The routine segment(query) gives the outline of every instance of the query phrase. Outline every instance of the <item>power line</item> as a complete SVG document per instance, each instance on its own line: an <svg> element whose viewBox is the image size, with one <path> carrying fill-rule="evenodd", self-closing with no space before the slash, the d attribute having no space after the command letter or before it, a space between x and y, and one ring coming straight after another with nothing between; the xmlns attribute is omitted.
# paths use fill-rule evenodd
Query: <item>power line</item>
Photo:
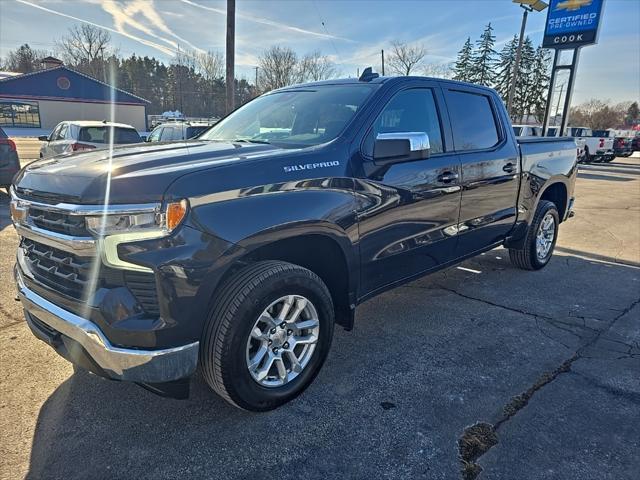
<svg viewBox="0 0 640 480"><path fill-rule="evenodd" d="M325 33L328 37L334 50L336 54L336 58L337 60L340 56L340 55L333 40L333 37L329 32L322 17L318 8L315 0L311 0Z"/></svg>

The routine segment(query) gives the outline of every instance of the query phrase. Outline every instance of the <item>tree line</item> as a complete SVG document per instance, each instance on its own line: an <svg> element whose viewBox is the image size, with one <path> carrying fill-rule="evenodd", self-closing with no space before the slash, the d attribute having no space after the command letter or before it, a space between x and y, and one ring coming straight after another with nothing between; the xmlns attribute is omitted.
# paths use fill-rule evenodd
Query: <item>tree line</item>
<svg viewBox="0 0 640 480"><path fill-rule="evenodd" d="M469 36L458 53L456 61L453 67L453 78L457 80L480 84L494 88L506 104L513 78L516 55L519 39L517 35L504 44L500 52L495 49L496 44L493 28L489 22L478 40L473 44ZM523 41L520 60L517 73L516 86L512 108L512 118L517 121L524 121L533 115L540 122L543 116L549 87L551 59L549 52L540 46L535 47L528 35Z"/></svg>

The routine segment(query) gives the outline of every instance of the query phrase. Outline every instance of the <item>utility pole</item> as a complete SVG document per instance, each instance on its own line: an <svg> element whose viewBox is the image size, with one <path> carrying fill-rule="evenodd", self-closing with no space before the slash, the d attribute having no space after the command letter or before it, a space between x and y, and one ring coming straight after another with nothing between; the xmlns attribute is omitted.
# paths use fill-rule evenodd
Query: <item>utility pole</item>
<svg viewBox="0 0 640 480"><path fill-rule="evenodd" d="M513 101L515 93L520 60L522 47L523 44L527 18L530 9L522 5L520 6L524 9L518 45L512 75L511 83L508 96L507 109L509 117L511 118Z"/></svg>
<svg viewBox="0 0 640 480"><path fill-rule="evenodd" d="M559 106L562 96L564 89L565 85L564 82L561 86L557 101L555 112L555 117L557 118L559 110ZM563 135L558 135L561 136Z"/></svg>
<svg viewBox="0 0 640 480"><path fill-rule="evenodd" d="M255 90L257 96L258 90L258 73L259 67L257 66L253 68L255 68Z"/></svg>
<svg viewBox="0 0 640 480"><path fill-rule="evenodd" d="M236 4L235 0L227 0L226 49L226 114L234 110L235 76L234 72L235 58L235 8Z"/></svg>
<svg viewBox="0 0 640 480"><path fill-rule="evenodd" d="M381 53L381 64L382 76L386 75L385 74L385 66L384 55L384 51L382 48Z"/></svg>

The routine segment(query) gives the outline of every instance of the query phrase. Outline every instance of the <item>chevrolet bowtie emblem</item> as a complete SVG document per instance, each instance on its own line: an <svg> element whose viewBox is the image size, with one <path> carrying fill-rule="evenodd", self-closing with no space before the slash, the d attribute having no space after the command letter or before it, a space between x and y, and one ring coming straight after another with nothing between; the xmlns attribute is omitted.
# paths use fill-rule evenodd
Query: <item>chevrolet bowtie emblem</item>
<svg viewBox="0 0 640 480"><path fill-rule="evenodd" d="M562 10L573 11L578 10L585 6L587 6L591 4L593 0L567 0L557 4L555 10Z"/></svg>

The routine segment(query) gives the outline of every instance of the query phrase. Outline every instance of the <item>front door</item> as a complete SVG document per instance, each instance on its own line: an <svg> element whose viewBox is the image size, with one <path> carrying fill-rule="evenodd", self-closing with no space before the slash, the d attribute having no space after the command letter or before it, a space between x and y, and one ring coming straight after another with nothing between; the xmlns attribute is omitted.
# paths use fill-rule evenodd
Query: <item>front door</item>
<svg viewBox="0 0 640 480"><path fill-rule="evenodd" d="M494 98L485 90L459 86L443 89L449 113L455 150L461 161L462 175L461 179L462 193L456 257L462 257L502 241L512 228L516 219L520 170L518 149L511 135L501 125L509 125L509 119L498 117L505 110L494 104Z"/></svg>
<svg viewBox="0 0 640 480"><path fill-rule="evenodd" d="M460 201L460 167L458 157L448 149L450 138L438 111L438 105L442 105L442 94L435 83L425 81L420 87L400 90L386 104L366 136L362 149L363 161L371 164L375 139L379 133L402 132L426 132L429 136L431 149L430 158L395 164L358 181L356 191L359 201L359 222L361 265L361 297L435 267L452 259L455 246L455 237L452 229L457 225Z"/></svg>

